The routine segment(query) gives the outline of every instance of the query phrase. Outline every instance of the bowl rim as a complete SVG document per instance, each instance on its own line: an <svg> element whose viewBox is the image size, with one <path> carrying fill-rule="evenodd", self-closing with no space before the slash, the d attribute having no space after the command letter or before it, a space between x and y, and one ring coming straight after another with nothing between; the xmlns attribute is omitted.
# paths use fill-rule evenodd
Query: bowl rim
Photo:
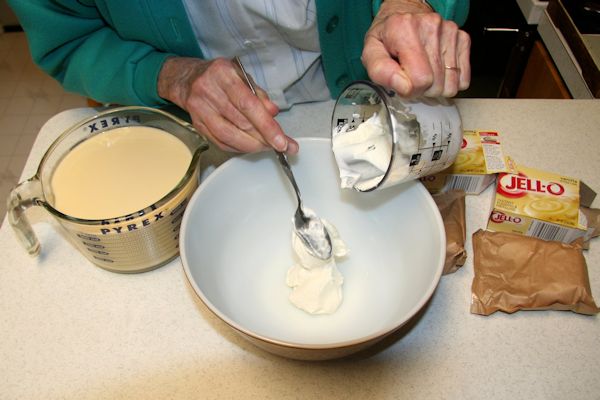
<svg viewBox="0 0 600 400"><path fill-rule="evenodd" d="M179 239L180 255L186 278L196 295L207 308L219 319L238 332L265 343L291 349L304 350L328 350L341 349L354 346L383 338L399 329L414 317L427 303L435 291L441 278L445 261L446 245L446 237L444 225L439 209L427 189L418 180L413 181L417 189L425 198L428 205L433 211L441 241L439 262L434 277L426 291L416 304L407 312L405 317L401 319L390 328L384 328L370 334L349 340L319 344L306 344L283 340L260 334L242 326L219 310L205 295L193 278L186 255L185 234L193 206L211 181L217 179L221 173L238 159L245 159L258 156L256 152L235 157L228 160L212 172L199 186L188 202L182 220ZM313 137L296 138L301 148L303 143L315 142L320 143L331 143L331 138ZM261 153L270 158L274 155Z"/></svg>

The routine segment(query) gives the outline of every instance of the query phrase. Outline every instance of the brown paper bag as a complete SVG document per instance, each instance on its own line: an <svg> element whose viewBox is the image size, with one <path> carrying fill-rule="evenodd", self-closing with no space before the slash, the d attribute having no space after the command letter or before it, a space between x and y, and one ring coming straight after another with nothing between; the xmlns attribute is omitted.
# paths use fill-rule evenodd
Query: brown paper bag
<svg viewBox="0 0 600 400"><path fill-rule="evenodd" d="M465 191L454 190L432 196L438 207L443 220L446 234L446 257L443 272L444 275L452 273L458 270L465 262L467 255L465 248L466 231L465 210Z"/></svg>
<svg viewBox="0 0 600 400"><path fill-rule="evenodd" d="M595 237L600 236L600 209L592 208L581 206L580 211L585 215L587 222L588 231L584 237L583 249L589 249L589 240Z"/></svg>
<svg viewBox="0 0 600 400"><path fill-rule="evenodd" d="M474 266L474 276L472 290L471 313L488 315L498 311L510 313L520 310L568 310L579 313L592 315L600 312L592 296L586 263L582 253L582 240L569 244L508 233L478 230L473 236Z"/></svg>

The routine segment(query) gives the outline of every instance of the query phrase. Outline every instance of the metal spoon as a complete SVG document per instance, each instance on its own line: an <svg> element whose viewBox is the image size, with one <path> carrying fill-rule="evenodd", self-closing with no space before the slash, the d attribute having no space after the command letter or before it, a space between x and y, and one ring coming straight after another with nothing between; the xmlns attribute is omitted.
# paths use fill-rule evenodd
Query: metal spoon
<svg viewBox="0 0 600 400"><path fill-rule="evenodd" d="M300 191L293 174L286 155L282 152L274 150L277 155L278 160L294 189L297 199L297 208L293 218L295 228L295 232L302 241L310 254L320 259L326 260L332 257L332 246L331 239L328 232L320 218L305 213L302 206ZM245 80L248 86L255 96L257 92L240 59L236 56L234 61L240 69Z"/></svg>

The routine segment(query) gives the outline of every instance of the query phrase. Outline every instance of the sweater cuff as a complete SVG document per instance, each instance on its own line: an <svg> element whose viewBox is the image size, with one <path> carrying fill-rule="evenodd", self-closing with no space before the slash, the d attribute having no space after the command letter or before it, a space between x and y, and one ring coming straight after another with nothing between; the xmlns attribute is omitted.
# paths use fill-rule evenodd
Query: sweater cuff
<svg viewBox="0 0 600 400"><path fill-rule="evenodd" d="M157 86L159 74L163 64L167 58L176 55L169 53L153 52L137 62L133 79L133 85L132 89L135 95L144 106L156 106L170 104L167 100L161 98L158 94Z"/></svg>
<svg viewBox="0 0 600 400"><path fill-rule="evenodd" d="M374 17L378 12L384 0L372 0L372 16ZM429 6L432 10L434 9L429 2L430 1L423 0L419 0L420 2Z"/></svg>
<svg viewBox="0 0 600 400"><path fill-rule="evenodd" d="M383 1L384 0L372 0L372 16L374 17L378 12L380 8Z"/></svg>
<svg viewBox="0 0 600 400"><path fill-rule="evenodd" d="M457 23L457 25L462 26L465 22L467 18L469 10L469 0L427 0L428 4L438 13L446 20L451 20Z"/></svg>

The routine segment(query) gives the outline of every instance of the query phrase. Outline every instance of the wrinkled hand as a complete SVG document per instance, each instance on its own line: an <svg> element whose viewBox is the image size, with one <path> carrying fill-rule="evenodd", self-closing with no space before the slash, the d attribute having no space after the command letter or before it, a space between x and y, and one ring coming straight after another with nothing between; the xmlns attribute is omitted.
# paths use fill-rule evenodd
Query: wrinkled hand
<svg viewBox="0 0 600 400"><path fill-rule="evenodd" d="M444 20L425 4L416 0L385 0L365 37L362 60L372 81L387 87L391 88L404 97L415 97L423 95L429 97L452 97L460 90L465 90L470 85L470 37L453 22Z"/></svg>
<svg viewBox="0 0 600 400"><path fill-rule="evenodd" d="M253 94L242 77L241 72L234 63L229 60L221 58L207 61L193 58L175 57L166 60L161 70L158 80L158 95L174 103L189 113L194 127L222 150L234 152L257 152L272 148L292 154L298 151L298 143L286 135L274 118L280 111L261 88L256 88L258 97Z"/></svg>

